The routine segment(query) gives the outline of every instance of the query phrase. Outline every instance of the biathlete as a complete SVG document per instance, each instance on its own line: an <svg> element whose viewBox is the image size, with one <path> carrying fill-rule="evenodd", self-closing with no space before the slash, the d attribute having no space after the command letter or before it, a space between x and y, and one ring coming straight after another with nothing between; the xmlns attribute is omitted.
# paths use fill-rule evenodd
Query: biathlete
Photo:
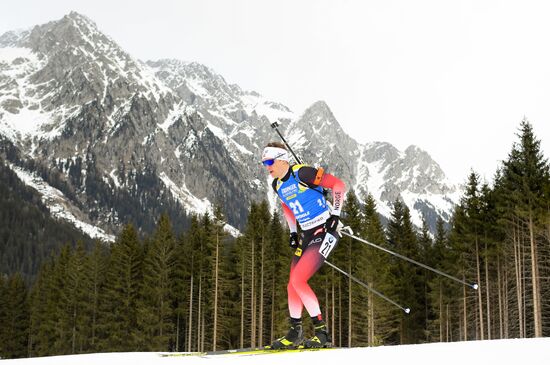
<svg viewBox="0 0 550 365"><path fill-rule="evenodd" d="M301 347L309 348L324 347L330 345L331 340L328 329L321 312L318 300L308 281L321 267L338 242L339 219L345 194L345 185L341 180L319 168L303 165L290 165L290 154L282 143L270 142L263 151L262 162L273 179L272 187L281 201L284 215L290 229L290 245L295 251L291 262L289 282L287 288L290 319L290 329L286 335L274 341L268 348L277 349ZM304 341L302 321L302 312L304 305L312 320L315 330L314 336ZM323 188L332 189L332 208L328 205L323 192ZM302 233L299 238L297 227L298 222Z"/></svg>

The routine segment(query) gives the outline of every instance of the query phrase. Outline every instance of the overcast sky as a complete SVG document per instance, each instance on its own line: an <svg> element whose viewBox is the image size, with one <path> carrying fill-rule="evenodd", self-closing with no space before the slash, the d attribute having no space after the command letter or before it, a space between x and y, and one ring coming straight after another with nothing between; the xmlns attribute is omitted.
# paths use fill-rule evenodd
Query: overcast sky
<svg viewBox="0 0 550 365"><path fill-rule="evenodd" d="M229 82L283 103L299 114L318 99L326 101L345 131L360 142L387 141L402 150L413 143L430 153L452 180L463 183L472 167L490 182L500 161L506 158L516 137L520 122L525 117L531 122L547 157L550 151L550 1L513 1L459 0L409 1L284 0L270 1L254 0L140 1L88 0L70 1L18 0L1 2L0 8L0 32L27 27L58 19L73 9L86 15L133 56L142 60L172 58L203 63L222 75Z"/></svg>

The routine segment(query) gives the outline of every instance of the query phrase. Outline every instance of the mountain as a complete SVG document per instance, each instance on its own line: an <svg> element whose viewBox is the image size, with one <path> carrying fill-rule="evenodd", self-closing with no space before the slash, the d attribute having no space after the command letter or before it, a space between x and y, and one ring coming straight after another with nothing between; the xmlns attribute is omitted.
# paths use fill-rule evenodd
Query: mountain
<svg viewBox="0 0 550 365"><path fill-rule="evenodd" d="M392 206L396 199L403 200L410 209L413 221L418 227L422 227L422 217L426 218L432 232L435 232L436 217L442 217L445 222L449 221L455 204L459 201L460 189L448 180L441 168L427 153L416 146L411 145L403 152L386 142L374 142L361 145L343 131L326 103L319 101L306 110L301 117L290 123L287 128L288 141L306 161L316 161L330 172L343 178L349 188L353 188L361 201L370 192L377 202L379 213L386 218L390 217Z"/></svg>
<svg viewBox="0 0 550 365"><path fill-rule="evenodd" d="M136 221L140 227L153 227L155 212L171 210L173 221L186 221L183 210L203 212L214 201L226 202L233 222L243 221L248 209L234 202L250 200L257 193L241 185L245 177L220 140L197 113L186 113L187 106L175 93L156 77L150 67L132 58L110 39L101 33L93 22L78 13L71 13L58 21L35 27L30 31L15 35L11 33L1 37L2 57L0 115L2 133L18 148L24 161L31 161L42 170L57 174L67 185L61 191L71 197L72 204L86 210L89 222L105 228L107 232L116 232L121 223Z"/></svg>
<svg viewBox="0 0 550 365"><path fill-rule="evenodd" d="M263 146L269 141L278 139L270 124L277 121L291 145L305 162L322 165L341 178L363 198L368 191L377 199L381 214L387 217L394 199L402 198L412 210L414 222L419 225L423 214L433 228L437 215L448 220L459 193L458 188L447 181L442 170L427 153L414 145L402 152L387 143L377 142L361 145L344 131L325 102L316 102L299 115L280 103L272 101L253 91L245 91L206 66L194 62L166 59L142 62L129 55L85 16L72 12L61 19L18 32L8 32L0 36L0 149L0 153L21 176L40 176L43 186L54 188L62 195L63 206L83 223L100 227L106 236L117 233L122 223L133 222L144 231L150 231L160 212L168 212L178 231L189 225L189 214L211 211L214 204L222 204L227 216L227 230L243 228L250 202L268 197L274 203L267 176L258 161Z"/></svg>
<svg viewBox="0 0 550 365"><path fill-rule="evenodd" d="M60 244L82 242L87 249L94 247L91 237L104 238L96 227L81 225L75 216L69 215L67 211L62 209L62 201L55 200L58 196L51 191L44 193L39 186L33 184L37 181L30 181L23 179L0 159L0 236L2 240L0 244L0 275L17 272L21 273L28 283L32 282L42 263L48 260L59 252ZM62 214L64 219L54 219ZM46 205L60 209L48 209Z"/></svg>

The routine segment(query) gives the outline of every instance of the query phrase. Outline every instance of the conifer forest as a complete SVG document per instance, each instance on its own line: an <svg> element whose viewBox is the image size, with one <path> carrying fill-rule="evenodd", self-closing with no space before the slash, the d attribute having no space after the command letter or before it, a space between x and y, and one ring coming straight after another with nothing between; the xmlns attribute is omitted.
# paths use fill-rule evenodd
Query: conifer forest
<svg viewBox="0 0 550 365"><path fill-rule="evenodd" d="M278 211L271 212L267 201L252 203L243 234L236 239L224 232L224 207L217 207L212 215L191 216L189 227L177 235L168 215L161 215L152 234L141 234L139 228L131 224L125 226L112 244L88 242L74 233L66 242L58 242L62 249L45 253L35 276L29 277L2 266L0 270L0 358L13 358L114 351L201 351L264 346L286 333L288 328L287 287L292 250L288 245L288 227ZM387 225L381 221L374 198L370 195L357 197L352 190L347 191L342 219L357 236L466 281L480 284L478 291L345 236L329 258L330 262L398 303L411 309L409 315L325 264L310 282L318 297L335 346L350 347L550 336L550 168L529 122L525 120L519 126L515 142L490 183L485 181L473 170L464 179L463 195L449 223L439 220L435 234L430 233L427 224L420 228L414 227L408 207L397 199ZM304 308L304 325L312 333L312 325ZM11 257L17 257L17 245L10 244ZM3 210L2 226L8 221Z"/></svg>

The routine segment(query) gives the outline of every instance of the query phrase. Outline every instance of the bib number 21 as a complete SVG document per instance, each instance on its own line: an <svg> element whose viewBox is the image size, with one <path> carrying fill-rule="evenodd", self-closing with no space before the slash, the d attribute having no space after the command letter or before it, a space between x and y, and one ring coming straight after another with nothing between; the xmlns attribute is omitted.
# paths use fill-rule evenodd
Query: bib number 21
<svg viewBox="0 0 550 365"><path fill-rule="evenodd" d="M319 253L327 259L329 255L336 245L337 241L336 237L335 237L331 234L327 232L319 250Z"/></svg>

